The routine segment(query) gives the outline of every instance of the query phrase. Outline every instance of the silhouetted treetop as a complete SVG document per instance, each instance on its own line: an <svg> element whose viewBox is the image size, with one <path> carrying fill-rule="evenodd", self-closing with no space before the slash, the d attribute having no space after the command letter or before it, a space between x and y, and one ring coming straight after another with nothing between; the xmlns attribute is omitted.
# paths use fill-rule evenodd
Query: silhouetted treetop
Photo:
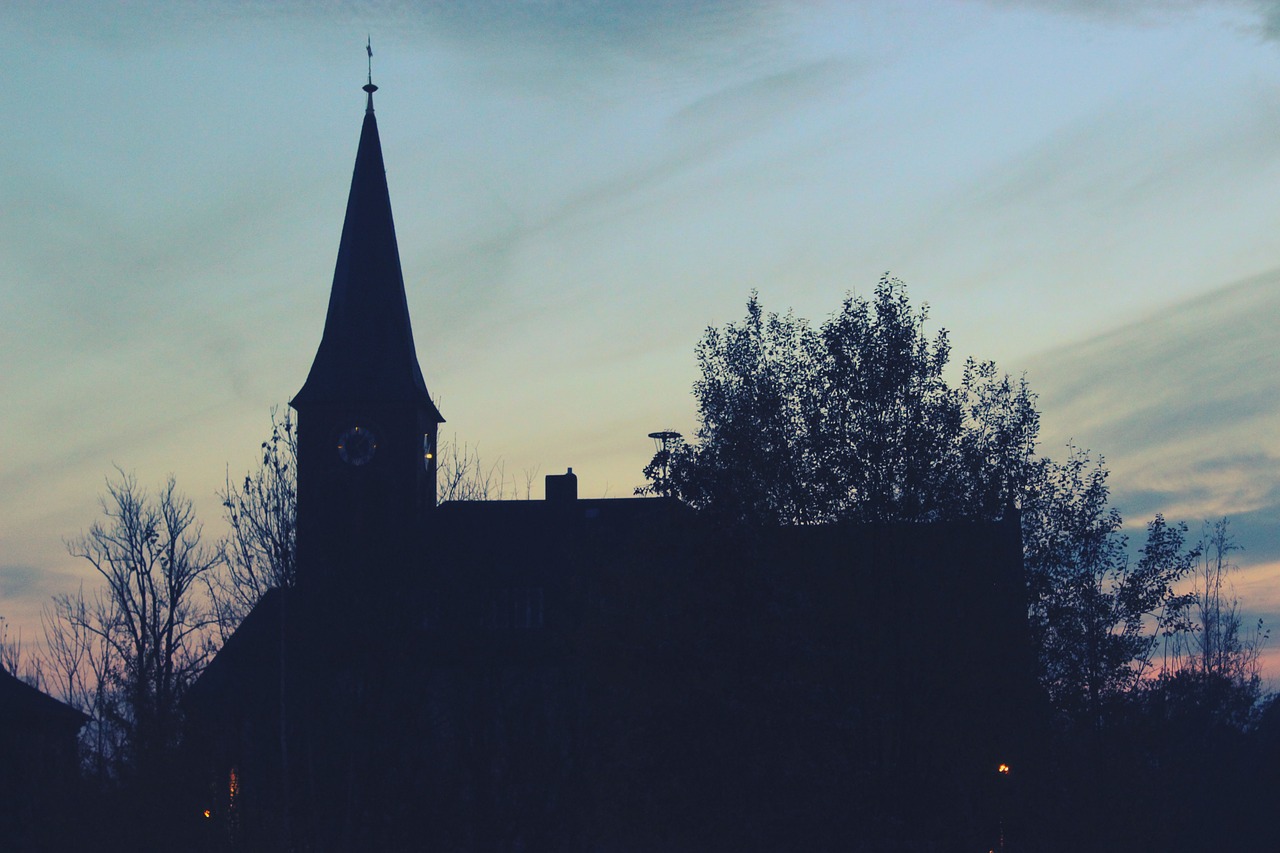
<svg viewBox="0 0 1280 853"><path fill-rule="evenodd" d="M707 330L696 349L701 375L693 387L699 425L693 442L667 444L644 470L650 482L641 493L673 494L701 511L730 523L778 525L1003 518L1012 506L1020 509L1029 622L1043 684L1058 709L1095 724L1108 705L1151 675L1156 638L1187 630L1188 596L1173 592L1195 563L1198 551L1186 547L1184 526L1153 518L1137 560L1131 560L1119 512L1111 506L1106 470L1101 460L1074 446L1062 464L1036 454L1039 420L1035 396L1023 378L1012 379L989 361L966 360L957 385L949 384L945 375L951 352L946 330L927 334L928 307L913 308L903 282L885 275L870 298L852 295L817 329L793 314L767 313L753 292L743 321Z"/></svg>
<svg viewBox="0 0 1280 853"><path fill-rule="evenodd" d="M693 387L699 423L695 441L659 453L645 472L651 483L640 491L672 493L696 507L736 521L796 524L851 520L927 520L998 517L1023 487L1034 455L1039 417L1026 381L999 374L992 362L966 361L959 385L952 388L943 375L951 354L946 330L926 334L927 306L914 310L901 280L882 276L871 298L852 295L817 329L796 315L766 312L756 294L750 296L744 321L708 329L696 349L701 375ZM670 481L658 482L668 460Z"/></svg>

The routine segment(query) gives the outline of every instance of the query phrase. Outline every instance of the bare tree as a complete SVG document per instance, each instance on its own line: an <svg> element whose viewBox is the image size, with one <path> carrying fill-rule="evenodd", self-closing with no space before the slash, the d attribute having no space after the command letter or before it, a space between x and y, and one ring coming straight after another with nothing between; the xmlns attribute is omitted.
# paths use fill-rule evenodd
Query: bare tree
<svg viewBox="0 0 1280 853"><path fill-rule="evenodd" d="M117 477L108 479L100 502L104 519L94 523L86 534L68 541L68 552L89 562L105 584L88 598L81 593L56 597L45 618L48 664L54 683L67 701L93 714L107 757L119 767L145 765L171 748L179 735L179 700L212 654L213 613L200 587L203 577L221 561L219 555L203 545L192 502L178 491L172 476L154 497L138 485L135 477L117 468Z"/></svg>
<svg viewBox="0 0 1280 853"><path fill-rule="evenodd" d="M236 484L228 473L224 490L219 493L230 532L219 544L218 549L223 563L222 570L205 575L221 636L225 640L269 589L293 586L296 580L297 450L296 428L288 409L282 414L272 408L270 436L261 443L261 464Z"/></svg>
<svg viewBox="0 0 1280 853"><path fill-rule="evenodd" d="M522 472L523 484L514 475L507 477L504 461L500 458L492 464L485 464L479 454L478 449L464 443L459 445L456 435L452 441L444 443L440 450L437 466L438 476L438 492L440 502L457 501L520 499L522 486L525 500L531 496L533 482L536 477L537 468L526 469Z"/></svg>
<svg viewBox="0 0 1280 853"><path fill-rule="evenodd" d="M82 585L75 594L58 594L45 606L41 618L45 641L41 659L50 690L68 704L90 716L90 721L81 732L82 755L87 771L101 779L112 775L117 761L123 754L123 728L115 722L121 711L117 706L122 693L113 672L111 647L107 638L93 627L106 606L100 589L93 600L86 599Z"/></svg>
<svg viewBox="0 0 1280 853"><path fill-rule="evenodd" d="M1259 661L1262 647L1269 638L1269 632L1260 619L1249 631L1243 628L1239 599L1230 578L1239 569L1230 556L1241 549L1230 534L1228 519L1224 518L1211 524L1207 522L1199 547L1199 560L1195 568L1188 625L1172 637L1171 670L1191 670L1201 675L1221 678L1240 685L1249 685L1260 680Z"/></svg>
<svg viewBox="0 0 1280 853"><path fill-rule="evenodd" d="M0 615L0 668L17 677L21 658L21 638L10 642L8 635L8 624L6 619Z"/></svg>
<svg viewBox="0 0 1280 853"><path fill-rule="evenodd" d="M219 542L220 569L204 575L222 642L229 637L269 589L291 587L296 583L297 447L296 425L289 411L272 408L270 434L260 445L261 463L238 481L227 475L225 486L219 494L230 533ZM502 459L490 465L483 462L477 450L455 440L443 443L438 454L439 497L441 501L505 499L530 496L537 469L524 470L522 483L514 476L508 477Z"/></svg>
<svg viewBox="0 0 1280 853"><path fill-rule="evenodd" d="M10 638L8 630L8 620L0 615L0 668L38 689L43 689L44 681L42 662L39 656L24 652L23 641L20 628L16 637Z"/></svg>

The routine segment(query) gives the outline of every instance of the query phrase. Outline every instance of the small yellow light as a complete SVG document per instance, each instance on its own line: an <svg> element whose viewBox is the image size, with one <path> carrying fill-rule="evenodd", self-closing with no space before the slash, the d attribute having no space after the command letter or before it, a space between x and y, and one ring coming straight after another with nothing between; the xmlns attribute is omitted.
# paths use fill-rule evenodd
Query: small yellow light
<svg viewBox="0 0 1280 853"><path fill-rule="evenodd" d="M211 818L211 810L207 809L205 809L203 813L203 814L206 819Z"/></svg>
<svg viewBox="0 0 1280 853"><path fill-rule="evenodd" d="M434 457L433 453L428 453L425 455L428 460L435 458Z"/></svg>
<svg viewBox="0 0 1280 853"><path fill-rule="evenodd" d="M1000 763L996 771L1002 775L1008 775L1010 772L1010 766L1004 763Z"/></svg>

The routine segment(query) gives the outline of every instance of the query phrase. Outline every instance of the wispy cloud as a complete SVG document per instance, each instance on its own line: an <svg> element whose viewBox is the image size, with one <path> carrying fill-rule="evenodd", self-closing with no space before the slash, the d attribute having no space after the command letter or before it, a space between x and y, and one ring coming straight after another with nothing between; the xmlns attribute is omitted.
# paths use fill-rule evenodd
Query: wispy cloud
<svg viewBox="0 0 1280 853"><path fill-rule="evenodd" d="M1084 17L1101 18L1125 24L1154 25L1203 10L1218 10L1240 15L1247 27L1266 39L1280 40L1280 0L978 0L988 5L1009 8L1028 8Z"/></svg>
<svg viewBox="0 0 1280 853"><path fill-rule="evenodd" d="M1192 539L1201 535L1203 522L1228 516L1231 534L1243 550L1235 555L1242 569L1234 582L1246 625L1259 618L1274 628L1280 616L1280 335L1273 322L1280 313L1280 270L1212 291L1083 342L1046 352L1033 361L1028 374L1041 395L1047 453L1057 455L1068 437L1106 456L1114 497L1133 528L1158 512L1188 523ZM1274 677L1280 670L1280 653L1271 648L1265 652L1262 667Z"/></svg>
<svg viewBox="0 0 1280 853"><path fill-rule="evenodd" d="M740 37L744 33L767 30L772 14L781 12L788 4L772 0L648 0L640 4L629 0L527 0L521 3L504 0L425 0L337 0L319 5L305 0L218 2L211 0L132 0L110 6L94 2L64 3L52 14L43 3L18 0L8 5L8 14L25 22L79 34L85 39L122 46L140 43L160 35L180 36L224 28L237 30L273 22L314 23L347 27L356 33L373 24L398 38L448 38L468 42L517 41L529 44L591 46L602 53L623 50L674 53L701 42ZM146 30L129 25L129 21L146 20Z"/></svg>
<svg viewBox="0 0 1280 853"><path fill-rule="evenodd" d="M52 596L72 590L81 582L82 578L69 572L18 564L0 565L0 616L9 619L13 625L22 625L25 621L28 632L32 630L35 623L31 616L37 615Z"/></svg>
<svg viewBox="0 0 1280 853"><path fill-rule="evenodd" d="M1215 0L983 0L991 5L1006 7L1020 7L1040 9L1080 15L1101 16L1122 20L1135 20L1157 13L1169 14L1205 5Z"/></svg>
<svg viewBox="0 0 1280 853"><path fill-rule="evenodd" d="M1034 371L1047 381L1040 389L1045 408L1080 413L1088 425L1096 421L1114 431L1122 446L1141 436L1133 435L1135 421L1141 423L1146 436L1154 429L1165 443L1179 437L1196 437L1208 425L1218 428L1252 418L1270 418L1280 412L1280 401L1274 395L1280 331L1271 320L1280 310L1280 270L1221 288L1083 342L1053 350L1034 360Z"/></svg>
<svg viewBox="0 0 1280 853"><path fill-rule="evenodd" d="M1057 348L1032 360L1028 371L1033 385L1039 392L1045 417L1045 449L1053 456L1069 438L1106 456L1115 496L1134 524L1158 511L1197 525L1202 519L1228 516L1253 559L1280 559L1280 332L1271 320L1280 314L1280 275L1278 271L1224 287L1076 345Z"/></svg>
<svg viewBox="0 0 1280 853"><path fill-rule="evenodd" d="M1280 566L1280 562L1255 562L1233 579L1234 592L1249 603L1255 610L1272 614L1272 623L1280 626ZM1243 537L1232 521L1232 532L1239 540ZM1247 556L1247 552L1235 555L1239 557Z"/></svg>
<svg viewBox="0 0 1280 853"><path fill-rule="evenodd" d="M0 565L0 599L8 598L46 595L44 584L48 572L31 566L21 565Z"/></svg>

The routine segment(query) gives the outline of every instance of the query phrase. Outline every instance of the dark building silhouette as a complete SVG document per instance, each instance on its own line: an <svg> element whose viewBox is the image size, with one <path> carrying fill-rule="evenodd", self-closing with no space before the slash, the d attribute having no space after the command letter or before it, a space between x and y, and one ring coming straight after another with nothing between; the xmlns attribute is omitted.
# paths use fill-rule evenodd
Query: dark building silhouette
<svg viewBox="0 0 1280 853"><path fill-rule="evenodd" d="M1035 683L1025 625L1019 522L722 528L670 498L580 499L573 471L547 478L546 500L436 503L434 447L440 414L427 391L413 342L370 86L323 337L310 373L291 405L298 411L298 584L264 596L188 695L195 822L210 849L671 850L744 849L936 850L993 848L1006 820L1009 793L997 766L1019 762Z"/></svg>
<svg viewBox="0 0 1280 853"><path fill-rule="evenodd" d="M27 684L0 666L0 849L46 849L63 836L54 829L67 821L67 811L78 807L78 733L88 720L86 715Z"/></svg>

